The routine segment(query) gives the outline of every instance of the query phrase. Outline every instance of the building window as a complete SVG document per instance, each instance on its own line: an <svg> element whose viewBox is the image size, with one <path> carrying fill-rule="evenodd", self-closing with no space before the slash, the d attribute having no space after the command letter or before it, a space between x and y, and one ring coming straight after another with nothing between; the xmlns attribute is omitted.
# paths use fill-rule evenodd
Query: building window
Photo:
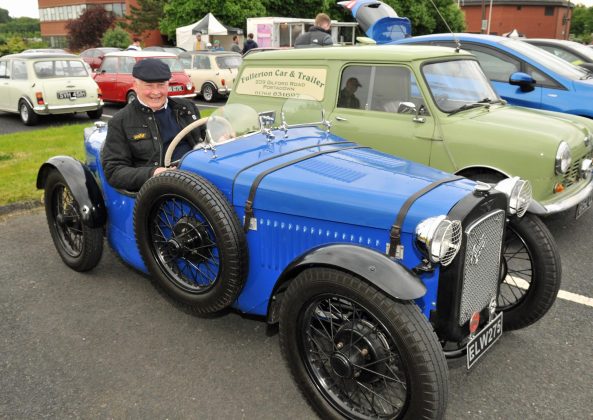
<svg viewBox="0 0 593 420"><path fill-rule="evenodd" d="M85 3L81 5L73 5L39 9L39 16L40 22L50 21L71 20L78 19L82 13L86 10L87 6ZM126 11L126 5L123 3L108 3L103 5L106 11L111 11L115 14L117 18L124 18Z"/></svg>
<svg viewBox="0 0 593 420"><path fill-rule="evenodd" d="M544 16L554 16L554 6L545 6Z"/></svg>

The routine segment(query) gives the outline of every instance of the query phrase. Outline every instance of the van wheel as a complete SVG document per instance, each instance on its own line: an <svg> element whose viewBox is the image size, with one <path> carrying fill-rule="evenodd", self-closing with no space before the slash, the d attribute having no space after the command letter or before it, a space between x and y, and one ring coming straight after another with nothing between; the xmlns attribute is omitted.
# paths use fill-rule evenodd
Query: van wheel
<svg viewBox="0 0 593 420"><path fill-rule="evenodd" d="M33 126L37 124L39 117L33 110L26 100L21 100L19 103L19 113L22 121L25 125L29 126Z"/></svg>
<svg viewBox="0 0 593 420"><path fill-rule="evenodd" d="M232 304L242 289L247 272L247 249L246 238L236 214L224 195L210 182L195 174L177 170L170 170L149 179L138 192L134 212L134 224L138 248L156 286L177 301L188 306L197 313L204 314L216 312Z"/></svg>
<svg viewBox="0 0 593 420"><path fill-rule="evenodd" d="M283 298L280 313L280 346L287 365L300 389L314 409L325 419L345 418L350 419L441 419L444 415L447 403L448 383L447 364L437 338L429 322L413 302L395 300L366 282L348 273L333 269L319 267L307 269L292 280Z"/></svg>
<svg viewBox="0 0 593 420"><path fill-rule="evenodd" d="M210 83L205 83L202 87L202 93L203 99L207 102L211 102L215 99L216 95L216 90L214 86Z"/></svg>

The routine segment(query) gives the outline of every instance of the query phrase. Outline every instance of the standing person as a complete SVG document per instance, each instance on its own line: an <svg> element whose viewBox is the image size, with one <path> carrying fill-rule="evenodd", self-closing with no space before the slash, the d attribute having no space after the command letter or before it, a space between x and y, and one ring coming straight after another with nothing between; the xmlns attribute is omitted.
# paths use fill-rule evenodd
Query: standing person
<svg viewBox="0 0 593 420"><path fill-rule="evenodd" d="M167 64L158 59L147 58L135 64L132 71L137 99L128 104L109 121L106 139L101 153L102 163L107 181L113 187L137 192L149 178L168 169L163 166L164 156L168 146L177 133L192 122L200 118L200 113L195 104L187 99L177 98L168 98L168 89L171 72ZM198 130L192 130L177 146L173 155L173 161L179 159L201 140Z"/></svg>
<svg viewBox="0 0 593 420"><path fill-rule="evenodd" d="M234 35L232 39L232 42L231 51L239 53L242 53L242 50L239 44L238 37L237 35Z"/></svg>
<svg viewBox="0 0 593 420"><path fill-rule="evenodd" d="M220 45L220 41L218 40L214 40L213 42L213 46L212 51L224 51L224 48Z"/></svg>
<svg viewBox="0 0 593 420"><path fill-rule="evenodd" d="M323 13L319 13L315 19L315 24L307 31L309 32L301 33L296 39L294 45L295 48L331 46L333 43L330 30L331 24L331 20L327 14Z"/></svg>
<svg viewBox="0 0 593 420"><path fill-rule="evenodd" d="M202 50L204 49L204 45L203 45L201 36L201 32L199 32L196 34L196 38L194 46L194 50Z"/></svg>
<svg viewBox="0 0 593 420"><path fill-rule="evenodd" d="M254 41L254 37L253 33L249 33L248 35L248 39L245 41L244 46L242 52L242 54L244 54L248 51L254 48L258 48L258 44Z"/></svg>
<svg viewBox="0 0 593 420"><path fill-rule="evenodd" d="M126 50L134 50L138 51L142 50L140 43L140 39L138 38L133 38L133 42L132 44L128 46Z"/></svg>

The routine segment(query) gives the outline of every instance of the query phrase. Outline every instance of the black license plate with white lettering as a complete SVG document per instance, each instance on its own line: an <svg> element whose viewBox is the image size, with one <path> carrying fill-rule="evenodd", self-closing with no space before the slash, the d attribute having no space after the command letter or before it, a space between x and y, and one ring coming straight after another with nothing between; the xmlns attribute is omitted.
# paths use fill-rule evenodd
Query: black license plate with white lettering
<svg viewBox="0 0 593 420"><path fill-rule="evenodd" d="M60 99L73 99L86 97L86 91L84 90L72 90L70 91L58 91L57 94L57 98Z"/></svg>
<svg viewBox="0 0 593 420"><path fill-rule="evenodd" d="M499 339L502 334L502 312L501 312L489 323L468 343L466 348L467 352L467 369L470 369L479 358Z"/></svg>
<svg viewBox="0 0 593 420"><path fill-rule="evenodd" d="M577 204L576 211L576 217L574 218L578 219L580 217L592 206L593 202L593 195L590 195L584 200Z"/></svg>
<svg viewBox="0 0 593 420"><path fill-rule="evenodd" d="M169 92L178 92L183 90L183 86L177 85L173 86L169 86Z"/></svg>

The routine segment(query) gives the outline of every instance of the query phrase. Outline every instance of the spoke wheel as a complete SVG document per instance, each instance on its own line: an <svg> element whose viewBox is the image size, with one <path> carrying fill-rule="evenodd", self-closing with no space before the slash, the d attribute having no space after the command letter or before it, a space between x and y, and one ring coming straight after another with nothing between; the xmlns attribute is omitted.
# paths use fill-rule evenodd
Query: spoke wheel
<svg viewBox="0 0 593 420"><path fill-rule="evenodd" d="M501 270L501 281L498 299L498 308L504 312L503 327L507 330L519 329L532 324L544 316L554 303L560 287L561 277L561 263L554 239L547 228L540 219L535 216L528 214L521 219L511 219L508 224L503 247L503 258Z"/></svg>
<svg viewBox="0 0 593 420"><path fill-rule="evenodd" d="M206 180L194 174L182 171L170 170L148 180L137 195L134 218L138 247L155 285L176 300L189 306L199 313L210 313L218 311L232 304L240 292L247 272L247 249L245 236L237 217L221 192Z"/></svg>
<svg viewBox="0 0 593 420"><path fill-rule="evenodd" d="M83 224L79 203L75 199L70 189L58 171L53 171L48 176L45 186L45 209L50 231L54 244L62 259L68 266L77 271L86 271L96 267L102 255L103 239L102 228L91 228Z"/></svg>
<svg viewBox="0 0 593 420"><path fill-rule="evenodd" d="M374 418L440 418L445 412L448 382L446 364L440 345L427 320L413 303L395 301L361 280L346 273L331 269L313 268L305 271L292 281L284 296L280 316L281 347L291 372L305 396L323 418L369 419Z"/></svg>
<svg viewBox="0 0 593 420"><path fill-rule="evenodd" d="M215 98L216 95L214 86L209 83L207 83L203 85L202 90L202 95L205 101L208 102L212 102Z"/></svg>

